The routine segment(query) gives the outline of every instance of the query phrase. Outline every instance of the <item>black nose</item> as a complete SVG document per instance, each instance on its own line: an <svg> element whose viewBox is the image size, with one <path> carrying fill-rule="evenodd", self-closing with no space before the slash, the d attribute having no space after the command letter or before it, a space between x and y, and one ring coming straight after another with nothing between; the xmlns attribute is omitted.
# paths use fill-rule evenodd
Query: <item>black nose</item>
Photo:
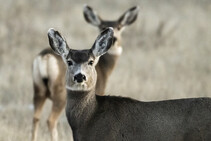
<svg viewBox="0 0 211 141"><path fill-rule="evenodd" d="M77 81L79 83L83 83L81 82L86 81L86 76L80 73L74 76L74 81Z"/></svg>

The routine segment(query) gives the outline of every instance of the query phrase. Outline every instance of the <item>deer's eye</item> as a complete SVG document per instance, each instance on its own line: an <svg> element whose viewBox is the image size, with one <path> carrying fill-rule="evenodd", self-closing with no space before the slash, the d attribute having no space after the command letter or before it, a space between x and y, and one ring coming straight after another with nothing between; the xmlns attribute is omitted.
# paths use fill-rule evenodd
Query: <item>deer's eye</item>
<svg viewBox="0 0 211 141"><path fill-rule="evenodd" d="M92 60L88 62L89 63L87 64L92 66L94 62L93 60Z"/></svg>
<svg viewBox="0 0 211 141"><path fill-rule="evenodd" d="M73 64L73 62L69 60L67 62L68 66L72 66Z"/></svg>

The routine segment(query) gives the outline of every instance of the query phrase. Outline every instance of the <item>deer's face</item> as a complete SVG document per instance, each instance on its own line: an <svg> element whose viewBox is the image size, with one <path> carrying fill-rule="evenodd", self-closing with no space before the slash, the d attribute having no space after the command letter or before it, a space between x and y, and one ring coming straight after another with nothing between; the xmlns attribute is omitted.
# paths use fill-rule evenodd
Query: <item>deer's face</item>
<svg viewBox="0 0 211 141"><path fill-rule="evenodd" d="M70 50L68 54L66 59L64 59L65 62L67 66L66 79L66 87L72 90L91 90L95 85L97 77L95 67L98 61L98 56L97 58L93 55L91 50L84 50L80 51L74 50Z"/></svg>
<svg viewBox="0 0 211 141"><path fill-rule="evenodd" d="M113 29L111 28L107 28L98 36L92 48L88 50L73 50L69 48L64 38L61 36L59 32L54 30L55 29L49 29L48 33L49 41L51 48L59 55L63 58L63 60L67 67L66 78L66 87L71 90L76 91L89 91L95 87L96 82L97 78L97 74L95 68L100 56L106 53L107 51L110 47L112 43L113 37Z"/></svg>
<svg viewBox="0 0 211 141"><path fill-rule="evenodd" d="M133 7L128 10L121 16L120 16L118 20L111 21L103 20L97 15L96 11L94 11L91 7L86 5L84 8L83 12L85 20L89 23L99 28L100 32L104 30L105 28L112 27L114 32L113 44L116 45L114 44L118 45L121 39L121 34L125 27L126 26L132 24L137 18L138 13L139 9L139 7L137 6Z"/></svg>

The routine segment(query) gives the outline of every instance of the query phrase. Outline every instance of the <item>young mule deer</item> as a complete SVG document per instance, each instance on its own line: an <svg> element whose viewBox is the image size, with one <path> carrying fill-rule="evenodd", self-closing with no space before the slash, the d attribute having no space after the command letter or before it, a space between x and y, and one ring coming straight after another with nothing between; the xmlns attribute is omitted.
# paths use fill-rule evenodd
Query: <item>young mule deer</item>
<svg viewBox="0 0 211 141"><path fill-rule="evenodd" d="M102 56L100 58L98 63L96 67L98 77L97 78L96 90L96 94L100 95L104 95L106 86L108 79L112 72L116 64L119 57L122 53L121 38L121 34L125 27L133 23L137 18L139 10L138 6L133 7L126 11L123 15L119 17L119 19L113 21L103 20L102 19L90 6L85 5L84 8L83 12L85 20L89 23L97 27L98 27L100 32L104 30L105 28L112 27L114 30L113 44L109 51Z"/></svg>
<svg viewBox="0 0 211 141"><path fill-rule="evenodd" d="M105 54L111 46L113 38L113 32L112 28L108 28L99 35L91 49L85 50L73 50L69 48L65 39L61 36L59 32L53 29L49 29L48 33L49 43L52 49L63 58L63 60L67 67L66 76L67 101L66 110L66 114L69 124L73 131L73 135L74 141L120 141L124 140L131 141L206 141L211 141L211 98L196 98L188 99L170 100L154 102L143 102L127 98L111 96L98 96L95 92L95 86L97 79L97 75L95 67L101 55Z"/></svg>
<svg viewBox="0 0 211 141"><path fill-rule="evenodd" d="M51 135L52 141L57 141L57 127L56 129L58 119L61 113L65 106L66 100L66 92L64 80L66 68L65 64L63 62L61 57L57 55L50 49L45 49L40 53L38 54L34 60L33 65L33 74L34 96L33 100L35 108L33 120L32 141L36 141L39 121L43 105L48 97L52 100L53 104L51 113L48 119L48 125ZM134 7L125 12L117 21L104 21L88 6L84 6L84 15L86 20L90 23L98 27L101 31L105 28L110 26L114 28L114 37L113 44L109 52L99 58L99 62L96 67L97 73L98 74L97 81L96 93L103 96L106 86L107 80L113 69L116 63L117 59L122 52L122 48L120 45L121 33L126 25L130 25L136 20L138 13L139 7Z"/></svg>

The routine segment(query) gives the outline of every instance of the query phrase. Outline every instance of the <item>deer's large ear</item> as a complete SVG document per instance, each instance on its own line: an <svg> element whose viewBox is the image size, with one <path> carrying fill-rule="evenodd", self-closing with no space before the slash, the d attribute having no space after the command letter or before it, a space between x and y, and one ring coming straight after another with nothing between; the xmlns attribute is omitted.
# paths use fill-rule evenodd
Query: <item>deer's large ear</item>
<svg viewBox="0 0 211 141"><path fill-rule="evenodd" d="M128 10L119 18L118 22L123 26L132 24L137 18L139 10L139 6L134 6L136 7L133 7Z"/></svg>
<svg viewBox="0 0 211 141"><path fill-rule="evenodd" d="M52 28L51 27L48 31L48 33L49 43L51 47L54 51L55 53L63 57L66 57L67 56L69 52L69 48L65 40L58 31L56 31Z"/></svg>
<svg viewBox="0 0 211 141"><path fill-rule="evenodd" d="M113 37L113 28L109 27L110 28L107 28L103 31L101 33L97 38L92 48L91 47L92 54L96 57L98 57L106 53L111 46L112 45Z"/></svg>
<svg viewBox="0 0 211 141"><path fill-rule="evenodd" d="M85 5L83 9L83 14L86 21L91 24L95 26L99 26L101 23L101 19L97 14L90 6L86 5Z"/></svg>

